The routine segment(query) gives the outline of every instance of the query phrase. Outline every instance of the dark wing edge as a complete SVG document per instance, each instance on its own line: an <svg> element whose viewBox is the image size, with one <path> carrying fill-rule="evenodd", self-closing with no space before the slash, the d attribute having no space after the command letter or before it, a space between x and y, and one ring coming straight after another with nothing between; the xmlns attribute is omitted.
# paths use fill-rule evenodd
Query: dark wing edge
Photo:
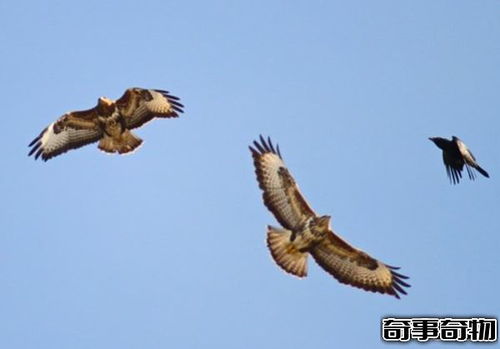
<svg viewBox="0 0 500 349"><path fill-rule="evenodd" d="M476 176L474 172L474 168L471 166L467 164L465 166L470 180L475 180Z"/></svg>
<svg viewBox="0 0 500 349"><path fill-rule="evenodd" d="M445 151L442 152L443 162L446 169L447 175L449 177L450 181L451 184L455 185L459 183L461 178L462 178L462 173L463 167L462 169L453 167L452 165L452 161L449 157L448 153Z"/></svg>
<svg viewBox="0 0 500 349"><path fill-rule="evenodd" d="M44 162L54 157L73 149L76 149L99 140L102 136L102 132L95 130L87 130L63 129L57 134L53 132L54 123L47 127L34 139L31 142L28 146L31 147L28 156L34 155L34 159L36 160L41 157ZM46 144L43 144L43 136L48 133ZM59 136L60 140L56 140Z"/></svg>
<svg viewBox="0 0 500 349"><path fill-rule="evenodd" d="M252 154L257 180L259 187L263 192L263 200L266 207L283 227L290 230L296 229L296 227L292 226L280 212L279 208L272 204L271 195L272 195L264 185L264 175L260 160L262 156L268 153L275 154L282 162L283 160L280 150L279 145L274 146L270 138L265 139L262 135L259 136L260 144L257 140L253 142L253 146L248 146ZM314 211L304 198L295 184L293 195L295 200L300 206L300 211L308 216L316 216ZM290 195L285 193L284 195Z"/></svg>
<svg viewBox="0 0 500 349"><path fill-rule="evenodd" d="M329 235L325 246L320 244L312 248L310 252L312 256L318 265L341 283L365 290L371 292L391 295L398 299L403 295L408 295L405 289L412 286L404 281L410 278L396 271L401 268L388 265L377 260L363 252L354 248L332 232ZM353 272L355 268L364 268L375 274L378 268L387 268L391 276L391 283L387 285L382 285L381 280L377 283L363 283L350 276L346 269L335 270L335 262L334 258L340 258L336 263L355 263L359 261L358 266L352 267ZM335 256L331 258L330 254L334 251L327 251L331 245L336 246L350 254L356 253L355 257L347 257L343 259Z"/></svg>
<svg viewBox="0 0 500 349"><path fill-rule="evenodd" d="M282 156L281 155L279 145L277 144L275 149L270 137L267 138L267 140L261 135L259 135L259 137L260 143L256 141L253 141L254 148L251 146L249 146L250 151L251 151L254 158L254 159L257 158L266 153L272 153L276 155L282 160L283 160Z"/></svg>
<svg viewBox="0 0 500 349"><path fill-rule="evenodd" d="M409 279L409 277L400 273L395 271L400 269L400 267L391 266L386 264L383 264L390 270L392 277L393 281L391 289L392 293L388 293L394 296L398 299L400 299L400 294L407 295L407 294L406 290L402 287L410 288L412 286L404 281L403 280Z"/></svg>
<svg viewBox="0 0 500 349"><path fill-rule="evenodd" d="M269 136L267 140L261 135L259 135L259 139L261 143L253 140L253 147L249 145L249 150L251 151L253 159L255 171L259 188L263 191L264 203L268 210L273 213L275 217L280 224L287 229L293 229L284 218L280 215L275 214L275 208L270 204L266 194L266 189L262 183L261 179L263 176L263 172L259 160L261 156L267 153L272 153L278 156L282 160L278 144L275 149Z"/></svg>
<svg viewBox="0 0 500 349"><path fill-rule="evenodd" d="M180 113L184 112L184 105L179 102L180 98L170 94L168 91L159 89L145 89L136 87L127 89L121 97L116 100L116 104L124 117L126 122L127 128L132 129L140 127L157 117L160 118L178 118ZM169 106L169 112L161 112L158 110L153 110L152 106L147 104L156 99L159 95L165 99ZM158 108L158 100L152 105L157 108ZM159 107L161 109L167 106L166 105ZM159 103L164 103L162 99Z"/></svg>
<svg viewBox="0 0 500 349"><path fill-rule="evenodd" d="M451 184L455 185L459 183L461 178L462 178L462 175L460 170L456 169L451 166L447 164L445 164L446 171L449 178Z"/></svg>
<svg viewBox="0 0 500 349"><path fill-rule="evenodd" d="M180 98L176 96L170 94L169 91L163 90L156 89L152 90L155 91L163 95L172 106L172 107L176 112L172 113L173 117L177 117L180 115L177 113L184 113L184 109L183 111L184 106L183 104L179 102Z"/></svg>
<svg viewBox="0 0 500 349"><path fill-rule="evenodd" d="M392 278L392 284L388 287L379 287L371 285L353 282L353 281L334 273L329 270L329 265L325 263L322 259L318 258L313 254L312 255L317 264L319 265L332 276L341 283L347 285L365 290L370 292L391 295L400 300L401 295L407 295L406 291L403 287L409 288L411 285L402 280L410 279L409 277L400 273L395 271L401 268L397 267L391 266L383 264L390 270Z"/></svg>
<svg viewBox="0 0 500 349"><path fill-rule="evenodd" d="M44 133L47 131L48 127L46 127L40 134L29 143L28 147L31 147L30 152L29 150L28 156L32 156L35 152L34 159L36 160L39 158L43 151L41 147L41 139ZM45 158L44 161L46 161Z"/></svg>

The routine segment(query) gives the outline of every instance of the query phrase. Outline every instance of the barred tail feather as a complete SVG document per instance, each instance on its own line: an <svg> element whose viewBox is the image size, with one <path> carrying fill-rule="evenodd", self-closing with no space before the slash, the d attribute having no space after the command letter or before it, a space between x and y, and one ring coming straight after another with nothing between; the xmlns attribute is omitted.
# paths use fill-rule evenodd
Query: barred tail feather
<svg viewBox="0 0 500 349"><path fill-rule="evenodd" d="M267 245L274 260L283 270L298 277L303 277L307 276L307 261L308 253L302 252L299 251L290 239L292 232L289 230L276 228L268 225L267 238Z"/></svg>
<svg viewBox="0 0 500 349"><path fill-rule="evenodd" d="M108 136L104 136L99 143L98 148L105 152L112 153L116 153L123 154L131 152L141 145L143 141L138 137L134 136L129 130L125 130L118 138L113 138Z"/></svg>

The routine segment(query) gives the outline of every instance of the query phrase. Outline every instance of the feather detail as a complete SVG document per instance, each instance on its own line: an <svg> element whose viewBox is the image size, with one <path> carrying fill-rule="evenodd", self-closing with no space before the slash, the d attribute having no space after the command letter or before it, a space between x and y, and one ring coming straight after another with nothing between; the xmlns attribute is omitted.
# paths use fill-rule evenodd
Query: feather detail
<svg viewBox="0 0 500 349"><path fill-rule="evenodd" d="M411 287L404 281L407 277L394 271L399 268L390 267L371 257L367 254L353 247L332 232L330 228L330 216L317 216L301 194L293 177L283 161L279 148L274 146L270 139L260 136L260 142L254 141L250 149L253 159L258 183L263 192L264 203L284 229L268 226L267 237L267 244L273 258L279 267L288 273L300 277L305 277L307 273L307 258L310 253L317 263L327 272L334 276L338 281L369 291L392 295L399 299L401 294L406 294L404 287Z"/></svg>
<svg viewBox="0 0 500 349"><path fill-rule="evenodd" d="M98 147L105 152L122 154L129 153L136 149L142 144L142 140L128 131L133 128L137 128L156 117L164 118L177 117L183 112L183 105L179 102L179 98L171 95L167 91L132 88L126 90L123 96L115 102L104 97L99 98L96 107L87 110L68 112L47 127L29 144L30 150L27 156L33 156L36 160L40 157L45 161L72 149L76 149L88 144L100 141Z"/></svg>

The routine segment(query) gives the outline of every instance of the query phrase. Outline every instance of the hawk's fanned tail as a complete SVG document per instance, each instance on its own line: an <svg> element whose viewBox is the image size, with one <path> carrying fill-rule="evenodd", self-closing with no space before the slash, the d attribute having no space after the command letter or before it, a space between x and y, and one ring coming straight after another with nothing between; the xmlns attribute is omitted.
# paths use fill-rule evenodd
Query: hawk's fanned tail
<svg viewBox="0 0 500 349"><path fill-rule="evenodd" d="M299 251L291 241L292 232L289 230L268 226L267 237L267 245L275 262L286 272L301 278L307 276L307 261L308 253Z"/></svg>
<svg viewBox="0 0 500 349"><path fill-rule="evenodd" d="M104 97L99 98L96 106L90 109L68 112L47 127L29 145L30 149L29 156L34 155L35 159L41 158L45 161L66 151L99 141L98 148L106 152L123 154L132 152L142 144L142 140L129 132L130 129L139 127L155 118L177 118L183 111L184 106L179 102L179 98L170 94L165 90L161 90L137 88L128 88L119 99L115 101ZM121 128L117 130L117 121Z"/></svg>
<svg viewBox="0 0 500 349"><path fill-rule="evenodd" d="M411 286L404 281L407 277L394 271L398 269L386 265L350 245L331 231L330 226L330 216L318 216L309 205L301 193L295 180L283 161L279 148L274 146L270 139L260 136L260 142L256 141L249 147L254 161L255 171L259 185L263 192L263 200L265 205L275 217L284 229L269 226L267 233L267 244L273 258L280 268L293 275L304 278L307 274L307 258L310 253L322 268L341 282L348 284L370 291L384 293L400 298L400 294L406 294L404 287Z"/></svg>
<svg viewBox="0 0 500 349"><path fill-rule="evenodd" d="M103 151L109 153L114 153L125 154L133 151L141 145L143 141L128 130L126 130L117 138L110 137L106 135L101 139L98 145L98 148Z"/></svg>

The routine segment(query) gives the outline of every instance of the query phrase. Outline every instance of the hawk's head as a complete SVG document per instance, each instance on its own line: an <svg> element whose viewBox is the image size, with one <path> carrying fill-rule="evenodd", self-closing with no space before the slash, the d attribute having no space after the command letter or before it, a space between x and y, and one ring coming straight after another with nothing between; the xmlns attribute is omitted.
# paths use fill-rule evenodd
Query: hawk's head
<svg viewBox="0 0 500 349"><path fill-rule="evenodd" d="M324 215L317 218L315 218L313 224L316 229L320 231L326 231L330 230L330 226L331 216L328 215Z"/></svg>
<svg viewBox="0 0 500 349"><path fill-rule="evenodd" d="M115 106L115 102L105 97L100 97L98 100L97 106L97 110L100 116L109 116L114 112Z"/></svg>

